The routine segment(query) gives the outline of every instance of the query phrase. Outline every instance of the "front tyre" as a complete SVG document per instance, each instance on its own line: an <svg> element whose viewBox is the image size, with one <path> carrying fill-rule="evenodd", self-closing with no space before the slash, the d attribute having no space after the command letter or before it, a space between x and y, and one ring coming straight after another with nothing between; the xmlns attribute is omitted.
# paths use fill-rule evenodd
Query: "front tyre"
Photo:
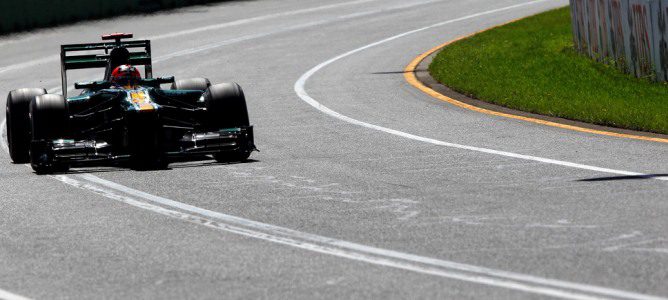
<svg viewBox="0 0 668 300"><path fill-rule="evenodd" d="M6 105L7 138L10 157L14 163L28 163L30 159L29 153L31 140L29 110L30 103L35 97L46 94L46 90L42 88L24 88L11 91L8 95Z"/></svg>
<svg viewBox="0 0 668 300"><path fill-rule="evenodd" d="M128 144L128 148L131 158L131 165L133 169L142 171L166 169L169 163L168 159L164 152L163 139L162 135L164 130L159 116L155 111L143 112L132 112L125 116L125 127L124 131Z"/></svg>
<svg viewBox="0 0 668 300"><path fill-rule="evenodd" d="M237 83L223 83L210 86L207 90L204 95L207 112L207 121L208 126L216 130L231 128L236 128L249 127L250 125L245 97L243 90ZM244 145L240 145L236 151L231 152L227 151L214 154L215 161L222 162L246 161L254 149Z"/></svg>
<svg viewBox="0 0 668 300"><path fill-rule="evenodd" d="M236 128L250 126L245 97L243 90L237 83L223 83L210 86L204 95L208 118L207 123L215 129Z"/></svg>
<svg viewBox="0 0 668 300"><path fill-rule="evenodd" d="M244 151L230 152L221 152L213 154L214 159L218 162L222 163L235 162L246 162L250 156L252 150L242 150Z"/></svg>
<svg viewBox="0 0 668 300"><path fill-rule="evenodd" d="M46 94L35 97L30 104L30 119L32 130L32 140L30 144L30 162L34 171L39 174L48 174L56 172L63 172L68 170L70 166L55 161L52 153L50 142L56 139L64 138L66 136L69 122L67 103L63 96L52 94Z"/></svg>

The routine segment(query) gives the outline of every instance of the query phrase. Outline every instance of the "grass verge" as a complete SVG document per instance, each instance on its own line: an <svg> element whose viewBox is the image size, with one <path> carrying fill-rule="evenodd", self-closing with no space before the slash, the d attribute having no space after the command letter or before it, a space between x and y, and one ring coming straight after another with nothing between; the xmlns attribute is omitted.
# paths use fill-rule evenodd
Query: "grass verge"
<svg viewBox="0 0 668 300"><path fill-rule="evenodd" d="M561 8L530 17L513 23L489 30L449 45L439 52L429 68L432 76L440 82L456 91L478 99L518 110L615 127L668 134L668 84L639 79L623 73L613 66L596 62L576 52L573 46L569 8Z"/></svg>

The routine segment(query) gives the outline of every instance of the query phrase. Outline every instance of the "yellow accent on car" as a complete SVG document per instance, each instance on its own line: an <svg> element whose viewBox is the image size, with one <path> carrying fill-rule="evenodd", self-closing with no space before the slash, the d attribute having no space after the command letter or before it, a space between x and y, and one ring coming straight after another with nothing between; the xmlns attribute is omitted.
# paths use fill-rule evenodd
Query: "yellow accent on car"
<svg viewBox="0 0 668 300"><path fill-rule="evenodd" d="M139 111L148 110L154 110L155 108L152 104L150 100L144 91L134 91L130 93L131 99L132 102L137 106Z"/></svg>

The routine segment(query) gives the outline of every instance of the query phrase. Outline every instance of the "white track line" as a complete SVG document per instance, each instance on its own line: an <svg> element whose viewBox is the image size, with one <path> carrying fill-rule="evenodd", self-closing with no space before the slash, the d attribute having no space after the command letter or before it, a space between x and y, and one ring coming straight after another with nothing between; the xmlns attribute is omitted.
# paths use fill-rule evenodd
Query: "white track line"
<svg viewBox="0 0 668 300"><path fill-rule="evenodd" d="M305 23L286 27L282 27L276 30L247 35L221 41L175 52L155 58L153 62L157 63L162 62L176 57L180 57L203 52L228 45L265 37L277 34L285 33L312 27L320 26L343 21L386 12L391 11L403 10L414 7L445 1L443 0L427 0L418 2L371 10L353 13L332 18Z"/></svg>
<svg viewBox="0 0 668 300"><path fill-rule="evenodd" d="M30 299L23 296L18 295L5 290L0 289L0 300L30 300Z"/></svg>
<svg viewBox="0 0 668 300"><path fill-rule="evenodd" d="M220 29L273 19L281 17L291 16L346 6L365 3L367 2L380 1L378 0L358 0L347 2L327 5L291 11L271 14L243 19L212 25L157 35L145 37L147 39L156 40L172 38L212 30ZM60 59L60 55L52 55L39 59L27 61L20 63L2 67L0 67L0 74L10 71L17 70L42 64L50 62L54 62Z"/></svg>
<svg viewBox="0 0 668 300"><path fill-rule="evenodd" d="M0 300L30 300L30 299L23 296L18 295L5 290L0 289ZM6 127L6 123L3 119L3 121L0 125L0 147L6 151L7 152L8 152L8 148L5 136L4 135Z"/></svg>
<svg viewBox="0 0 668 300"><path fill-rule="evenodd" d="M301 99L318 110L326 114L352 124L375 130L418 141L436 145L473 151L544 163L558 165L566 167L574 168L606 173L629 176L646 176L649 174L605 168L582 164L546 158L472 146L446 142L430 138L419 136L357 120L341 114L323 105L314 99L306 92L305 87L306 82L317 72L327 66L337 61L354 54L373 47L419 32L462 21L520 7L548 1L550 0L538 0L479 13L438 23L399 34L367 45L350 51L328 60L316 66L305 73L298 79L294 86L294 90ZM653 179L668 181L668 177L653 177Z"/></svg>
<svg viewBox="0 0 668 300"><path fill-rule="evenodd" d="M283 17L315 12L325 10L347 6L371 2L380 0L360 0L354 1L327 5L310 8L278 13L271 14L255 17L225 23L217 24L190 29L158 35L148 37L148 39L155 40L170 38L202 32L212 30L216 30L229 27L243 25L261 21Z"/></svg>
<svg viewBox="0 0 668 300"><path fill-rule="evenodd" d="M94 192L100 195L138 207L217 229L312 251L370 263L453 279L567 299L604 299L610 297L618 299L651 299L655 300L663 298L607 288L538 277L426 257L368 246L342 240L312 234L212 211L133 189L89 174L76 175L89 183L83 182L64 175L57 175L53 177L71 185Z"/></svg>

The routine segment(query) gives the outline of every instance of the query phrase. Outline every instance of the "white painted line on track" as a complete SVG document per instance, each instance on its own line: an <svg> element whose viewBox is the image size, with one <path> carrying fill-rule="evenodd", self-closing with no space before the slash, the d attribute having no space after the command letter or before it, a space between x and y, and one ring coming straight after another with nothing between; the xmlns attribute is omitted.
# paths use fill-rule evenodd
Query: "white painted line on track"
<svg viewBox="0 0 668 300"><path fill-rule="evenodd" d="M312 251L364 262L453 279L567 299L631 299L656 300L664 298L607 288L538 277L470 265L378 248L303 232L221 213L183 203L137 190L88 174L78 175L84 182L65 175L57 175L53 177L67 184L131 205L158 213L220 230Z"/></svg>
<svg viewBox="0 0 668 300"><path fill-rule="evenodd" d="M285 33L302 29L324 25L347 20L391 11L404 10L410 8L445 1L443 0L425 0L427 1L422 1L377 9L359 12L311 22L281 28L276 30L247 35L242 36L221 41L175 52L155 58L153 62L158 63L174 58L199 53L218 48L232 44L261 38L277 34Z"/></svg>
<svg viewBox="0 0 668 300"><path fill-rule="evenodd" d="M271 14L243 19L233 21L229 22L206 26L163 34L145 37L146 39L157 40L166 39L213 30L248 24L256 22L264 21L281 17L292 16L301 14L314 12L341 7L370 2L379 1L381 0L358 0L347 2L320 6L285 12ZM17 70L50 62L54 62L60 59L60 55L51 55L39 59L27 61L20 63L2 67L0 67L0 74L10 71Z"/></svg>
<svg viewBox="0 0 668 300"><path fill-rule="evenodd" d="M326 114L352 124L375 130L418 141L436 145L467 150L544 163L605 173L629 176L648 176L648 174L629 171L612 169L541 157L520 154L504 151L447 142L408 133L357 120L341 114L323 105L314 99L306 92L305 87L306 82L317 72L327 66L335 62L352 55L365 50L409 35L450 24L483 16L516 8L548 1L550 0L536 0L470 15L438 23L399 34L393 36L344 53L328 60L314 67L302 75L297 81L294 86L294 90L301 99L318 110ZM654 179L668 181L668 177L651 177Z"/></svg>
<svg viewBox="0 0 668 300"><path fill-rule="evenodd" d="M216 30L229 27L243 25L266 20L289 16L293 16L306 13L310 13L325 10L347 6L372 2L381 0L356 0L358 1L353 1L327 5L303 9L285 12L271 14L234 21L226 23L216 24L185 30L152 36L148 39L157 40L182 36L212 30Z"/></svg>
<svg viewBox="0 0 668 300"><path fill-rule="evenodd" d="M30 300L30 299L20 295L15 294L5 290L0 289L0 300Z"/></svg>
<svg viewBox="0 0 668 300"><path fill-rule="evenodd" d="M39 59L26 61L21 63L11 65L3 67L0 67L0 74L10 71L13 71L22 69L39 65L46 63L58 61L60 59L60 55L50 55Z"/></svg>

